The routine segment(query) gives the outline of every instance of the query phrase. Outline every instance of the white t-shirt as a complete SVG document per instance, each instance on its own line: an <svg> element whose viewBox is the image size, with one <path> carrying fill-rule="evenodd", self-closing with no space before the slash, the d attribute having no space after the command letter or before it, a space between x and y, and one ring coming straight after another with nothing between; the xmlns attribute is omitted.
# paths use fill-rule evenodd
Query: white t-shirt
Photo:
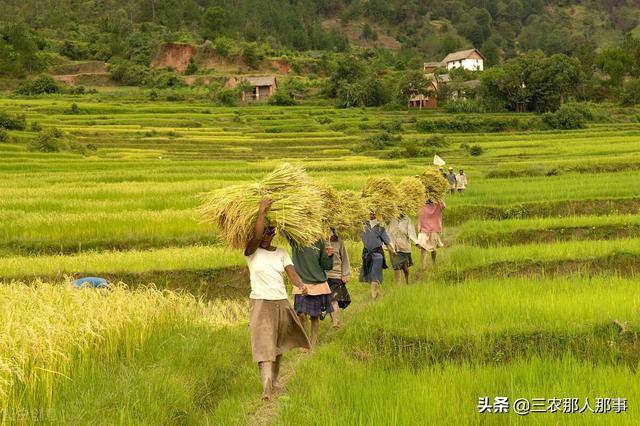
<svg viewBox="0 0 640 426"><path fill-rule="evenodd" d="M283 274L286 266L294 265L288 253L283 248L278 248L274 251L266 250L262 248L258 248L251 256L246 256L246 260L249 268L250 274L251 291L250 295L250 299L279 300L287 299L287 293L283 278Z"/></svg>

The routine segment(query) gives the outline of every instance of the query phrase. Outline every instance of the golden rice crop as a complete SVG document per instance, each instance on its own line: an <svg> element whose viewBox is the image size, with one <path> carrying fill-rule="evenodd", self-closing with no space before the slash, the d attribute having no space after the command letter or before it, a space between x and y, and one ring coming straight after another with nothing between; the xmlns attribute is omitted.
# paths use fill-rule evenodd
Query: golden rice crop
<svg viewBox="0 0 640 426"><path fill-rule="evenodd" d="M73 370L81 365L105 363L132 355L141 348L150 336L163 330L173 330L176 326L204 324L217 327L236 323L246 316L247 303L227 301L204 302L189 295L148 287L131 290L123 285L115 285L108 289L77 289L68 282L64 285L43 283L28 285L16 282L0 286L0 322L2 329L0 336L0 413L26 406L47 407L51 400L53 386L56 380L66 380L73 376Z"/></svg>
<svg viewBox="0 0 640 426"><path fill-rule="evenodd" d="M335 222L336 224L335 229L339 236L344 239L357 239L362 229L363 222L367 219L368 213L360 194L355 191L343 191L339 193L341 208L340 215L336 217Z"/></svg>
<svg viewBox="0 0 640 426"><path fill-rule="evenodd" d="M320 190L322 199L322 221L324 234L327 234L330 228L337 228L339 219L343 214L343 208L339 192L336 189L329 185L321 184L317 186Z"/></svg>
<svg viewBox="0 0 640 426"><path fill-rule="evenodd" d="M426 199L435 202L443 202L449 189L449 186L447 181L438 170L434 168L431 168L424 171L419 177L425 188L426 194Z"/></svg>
<svg viewBox="0 0 640 426"><path fill-rule="evenodd" d="M259 202L267 196L274 201L266 215L268 224L275 227L280 234L302 246L310 246L322 236L322 194L316 183L307 174L303 168L284 163L256 184L231 186L214 191L205 195L205 201L200 210L207 222L217 225L219 236L231 248L243 249L251 237L257 216Z"/></svg>
<svg viewBox="0 0 640 426"><path fill-rule="evenodd" d="M398 185L398 191L400 194L398 205L400 212L406 215L412 215L417 213L421 206L425 204L426 198L426 192L425 187L421 181L414 177L404 177Z"/></svg>
<svg viewBox="0 0 640 426"><path fill-rule="evenodd" d="M384 177L369 177L366 182L362 193L364 204L368 210L375 212L379 220L383 221L387 221L393 218L397 217L399 211L397 203L400 197L397 187L393 183L391 178L382 176Z"/></svg>

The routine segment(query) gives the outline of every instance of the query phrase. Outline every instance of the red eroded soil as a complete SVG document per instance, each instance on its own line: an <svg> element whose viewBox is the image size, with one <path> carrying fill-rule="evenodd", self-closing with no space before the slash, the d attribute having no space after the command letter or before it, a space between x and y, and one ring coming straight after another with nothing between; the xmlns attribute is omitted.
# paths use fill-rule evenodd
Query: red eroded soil
<svg viewBox="0 0 640 426"><path fill-rule="evenodd" d="M184 72L186 69L191 57L195 56L197 49L195 46L189 44L169 43L163 46L158 54L151 63L151 66L161 68L170 67L179 72Z"/></svg>
<svg viewBox="0 0 640 426"><path fill-rule="evenodd" d="M271 65L276 69L278 73L286 74L289 73L290 69L290 65L289 65L288 61L280 59L273 59L275 60L271 60Z"/></svg>

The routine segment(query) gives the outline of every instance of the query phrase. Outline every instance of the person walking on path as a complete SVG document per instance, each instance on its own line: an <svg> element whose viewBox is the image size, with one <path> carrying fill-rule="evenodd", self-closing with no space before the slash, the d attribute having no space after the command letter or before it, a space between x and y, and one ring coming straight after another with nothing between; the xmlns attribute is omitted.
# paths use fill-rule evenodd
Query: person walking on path
<svg viewBox="0 0 640 426"><path fill-rule="evenodd" d="M395 253L391 257L392 266L394 270L394 277L396 282L400 281L402 272L404 273L405 283L409 285L409 269L413 264L411 253L412 243L417 245L418 241L413 223L409 217L401 213L399 218L392 220L389 225L389 236Z"/></svg>
<svg viewBox="0 0 640 426"><path fill-rule="evenodd" d="M463 192L466 188L468 184L467 176L465 175L463 170L461 168L458 175L456 175L456 187L458 192Z"/></svg>
<svg viewBox="0 0 640 426"><path fill-rule="evenodd" d="M429 200L420 210L418 216L418 244L421 250L421 268L423 271L426 267L426 261L427 253L431 253L432 261L435 265L437 249L443 246L440 236L442 229L442 212L446 206L444 202L435 203Z"/></svg>
<svg viewBox="0 0 640 426"><path fill-rule="evenodd" d="M457 180L453 167L449 167L449 171L447 175L445 176L449 184L449 190L450 194L454 194L456 190L457 182Z"/></svg>
<svg viewBox="0 0 640 426"><path fill-rule="evenodd" d="M284 272L303 295L307 291L301 280L295 271L292 261L286 250L271 245L276 229L266 226L265 214L273 201L265 197L259 204L259 211L254 230L253 236L246 246L244 253L249 269L251 288L249 310L249 321L253 361L258 363L263 387L263 399L267 400L271 399L273 387L277 387L282 354L287 351L297 347L307 349L311 347L309 339L289 302L283 276Z"/></svg>
<svg viewBox="0 0 640 426"><path fill-rule="evenodd" d="M375 213L371 211L369 221L365 222L362 234L363 249L362 258L362 264L360 276L360 281L370 283L372 297L375 301L380 295L380 285L383 280L383 269L388 269L382 247L384 245L388 247L392 253L391 241L388 235L377 219Z"/></svg>
<svg viewBox="0 0 640 426"><path fill-rule="evenodd" d="M345 309L351 302L350 296L347 290L346 285L350 276L350 263L348 254L343 240L337 234L334 229L331 229L332 234L330 238L330 243L334 250L333 261L333 268L327 272L328 281L332 294L332 299L331 303L334 311L331 313L332 327L336 328L339 327L339 309Z"/></svg>
<svg viewBox="0 0 640 426"><path fill-rule="evenodd" d="M307 291L306 295L302 294L300 288L293 287L294 303L294 308L300 319L303 328L307 331L307 317L310 318L311 325L310 340L312 350L316 345L319 333L319 321L324 318L325 314L334 312L331 302L331 290L328 284L326 271L333 269L334 248L326 243L324 239L320 239L311 247L300 247L294 241L290 241L292 249L292 259L296 272L300 277Z"/></svg>

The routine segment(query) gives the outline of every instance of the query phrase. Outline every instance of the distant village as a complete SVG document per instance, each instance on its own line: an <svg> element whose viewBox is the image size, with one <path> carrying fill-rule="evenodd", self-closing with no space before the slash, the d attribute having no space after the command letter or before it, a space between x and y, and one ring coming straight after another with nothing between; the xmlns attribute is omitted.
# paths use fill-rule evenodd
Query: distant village
<svg viewBox="0 0 640 426"><path fill-rule="evenodd" d="M415 94L407 100L407 107L422 109L437 108L438 104L437 95L440 86L451 84L452 80L447 71L459 68L470 71L483 71L485 58L477 48L449 53L441 62L428 62L423 64L423 70L430 82L424 93ZM258 77L247 77L237 78L233 77L227 81L226 87L236 88L242 83L248 89L242 92L242 102L255 102L266 101L277 91L277 76L260 76ZM467 90L471 91L479 89L480 79L464 81L461 85L450 91L450 99L464 99Z"/></svg>
<svg viewBox="0 0 640 426"><path fill-rule="evenodd" d="M423 64L423 71L429 82L423 93L416 93L407 100L408 108L427 109L437 108L438 104L437 94L442 86L448 86L447 97L451 99L465 99L468 93L476 91L480 85L480 80L475 79L454 83L448 71L455 69L462 69L470 71L483 71L486 59L478 49L473 48L450 53L440 62L427 62ZM266 102L274 95L278 88L278 78L274 75L263 75L261 76L235 76L228 78L225 84L225 88L242 88L241 99L243 103ZM170 58L175 65L177 71L182 72L186 69L189 59L195 55L195 47L189 46L190 50L187 55L182 54L177 57ZM160 55L161 61L167 57L174 56L175 52L172 48L188 46L184 45L168 44ZM290 71L286 61L272 60L272 66L284 73ZM190 76L186 76L187 82Z"/></svg>

